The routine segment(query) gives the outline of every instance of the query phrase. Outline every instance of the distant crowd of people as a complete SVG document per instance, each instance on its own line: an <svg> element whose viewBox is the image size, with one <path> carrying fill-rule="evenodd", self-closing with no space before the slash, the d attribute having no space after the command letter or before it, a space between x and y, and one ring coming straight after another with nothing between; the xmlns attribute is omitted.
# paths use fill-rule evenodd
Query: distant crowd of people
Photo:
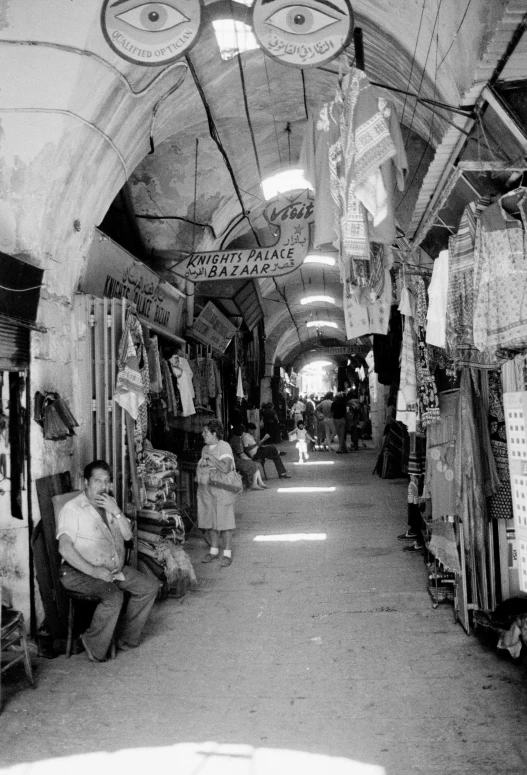
<svg viewBox="0 0 527 775"><path fill-rule="evenodd" d="M289 413L297 428L299 422L304 422L307 433L314 438L313 443L320 449L326 451L333 451L333 442L337 440L337 454L342 454L359 448L359 442L363 434L368 422L367 410L356 396L353 390L346 393L342 391L335 394L331 391L327 392L321 399L315 395L301 396L294 401L289 408ZM348 449L347 438L349 434L350 444Z"/></svg>

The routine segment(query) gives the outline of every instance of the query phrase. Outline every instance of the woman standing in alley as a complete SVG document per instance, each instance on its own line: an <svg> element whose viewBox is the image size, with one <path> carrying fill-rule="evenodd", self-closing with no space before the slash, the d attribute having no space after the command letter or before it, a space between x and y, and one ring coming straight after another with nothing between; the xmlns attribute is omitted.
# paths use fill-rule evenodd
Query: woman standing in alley
<svg viewBox="0 0 527 775"><path fill-rule="evenodd" d="M211 469L215 469L227 474L235 469L234 457L231 447L223 438L223 424L217 420L211 419L203 429L202 436L205 443L197 468L197 475L198 487L197 493L198 523L199 528L208 532L210 544L209 552L202 558L202 562L208 563L219 558L219 547L220 535L223 539L223 555L220 562L221 567L228 567L232 562L232 532L235 528L234 504L235 498L234 493L210 485L209 474Z"/></svg>

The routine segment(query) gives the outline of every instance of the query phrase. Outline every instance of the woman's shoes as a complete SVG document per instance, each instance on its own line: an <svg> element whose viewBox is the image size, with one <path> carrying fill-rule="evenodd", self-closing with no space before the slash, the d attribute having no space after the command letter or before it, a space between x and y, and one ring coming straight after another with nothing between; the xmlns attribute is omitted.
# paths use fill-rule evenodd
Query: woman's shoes
<svg viewBox="0 0 527 775"><path fill-rule="evenodd" d="M210 552L203 557L202 556L201 562L204 563L209 563L219 558L219 553L215 554L211 554Z"/></svg>
<svg viewBox="0 0 527 775"><path fill-rule="evenodd" d="M284 474L280 474L279 478L282 479L289 479L291 478L291 474L287 473L282 473Z"/></svg>

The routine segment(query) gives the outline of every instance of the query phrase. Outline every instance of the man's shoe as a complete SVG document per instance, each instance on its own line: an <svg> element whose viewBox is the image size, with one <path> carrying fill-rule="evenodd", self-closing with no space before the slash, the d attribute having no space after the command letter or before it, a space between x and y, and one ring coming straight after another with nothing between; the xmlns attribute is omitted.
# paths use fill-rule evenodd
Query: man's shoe
<svg viewBox="0 0 527 775"><path fill-rule="evenodd" d="M288 454L286 453L288 452L280 450L279 453L280 456L284 456Z"/></svg>
<svg viewBox="0 0 527 775"><path fill-rule="evenodd" d="M122 651L127 651L131 649L135 648L135 646L133 646L125 642L126 641L119 640L117 643L117 650Z"/></svg>
<svg viewBox="0 0 527 775"><path fill-rule="evenodd" d="M219 553L215 554L213 554L209 552L203 558L202 556L201 562L204 563L209 563L213 561L214 560L219 559Z"/></svg>
<svg viewBox="0 0 527 775"><path fill-rule="evenodd" d="M230 557L222 556L222 558L220 564L221 567L227 567L231 565L232 563L232 557Z"/></svg>
<svg viewBox="0 0 527 775"><path fill-rule="evenodd" d="M410 531L407 531L406 533L398 535L397 539L401 541L414 541L418 538L417 534Z"/></svg>
<svg viewBox="0 0 527 775"><path fill-rule="evenodd" d="M83 645L87 655L90 661L98 663L106 661L107 660L102 659L98 659L93 653L91 649L88 645L83 634L82 636L81 634L80 639Z"/></svg>
<svg viewBox="0 0 527 775"><path fill-rule="evenodd" d="M284 474L280 474L279 478L282 479L289 479L291 478L291 474L287 473L282 473Z"/></svg>
<svg viewBox="0 0 527 775"><path fill-rule="evenodd" d="M422 552L424 549L424 545L414 542L413 544L403 547L403 551L407 552L412 553Z"/></svg>

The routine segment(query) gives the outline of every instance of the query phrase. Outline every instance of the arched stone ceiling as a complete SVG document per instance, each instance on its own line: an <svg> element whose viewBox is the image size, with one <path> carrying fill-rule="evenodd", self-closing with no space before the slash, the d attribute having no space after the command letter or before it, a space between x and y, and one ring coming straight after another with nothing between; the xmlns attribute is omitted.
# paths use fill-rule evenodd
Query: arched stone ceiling
<svg viewBox="0 0 527 775"><path fill-rule="evenodd" d="M307 113L334 96L337 65L302 71L280 65L257 49L223 62L210 23L215 3L207 1L203 33L184 62L159 68L146 68L123 61L109 47L100 28L100 0L82 3L46 0L46 13L34 13L34 0L4 0L0 10L0 64L3 76L0 112L0 142L2 146L0 208L1 249L16 255L28 255L33 262L61 269L47 275L52 293L70 293L78 277L94 225L98 226L120 188L127 182L131 204L137 218L145 255L157 271L169 274L169 267L193 249L227 247L230 242L270 237L264 218L260 179L297 162ZM371 80L401 91L390 91L407 140L411 185L397 213L403 230L410 221L418 189L435 151L456 119L452 112L415 101L406 91L455 106L473 97L485 82L483 74L504 54L525 9L520 0L474 0L469 4L448 0L437 4L412 0L352 0L356 23L363 31L366 71ZM297 304L307 274L287 278L278 300L288 311L277 309L276 289L261 286L268 323L268 352L272 341L277 345L272 357L287 357L303 335L308 312ZM338 279L326 273L310 276L312 286L327 284L340 299ZM213 122L223 152L210 137ZM243 5L236 14L250 14ZM78 220L80 233L71 227Z"/></svg>

